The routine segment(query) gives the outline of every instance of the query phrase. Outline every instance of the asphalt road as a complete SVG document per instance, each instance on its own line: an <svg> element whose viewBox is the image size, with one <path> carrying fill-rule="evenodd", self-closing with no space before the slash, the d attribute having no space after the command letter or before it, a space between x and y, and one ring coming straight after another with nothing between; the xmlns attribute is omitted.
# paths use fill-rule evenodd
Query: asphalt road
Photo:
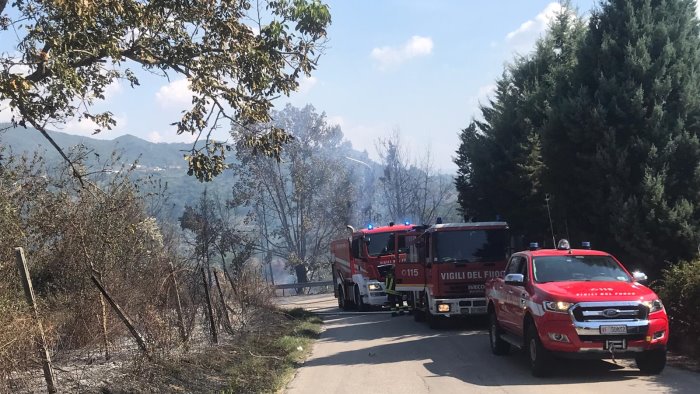
<svg viewBox="0 0 700 394"><path fill-rule="evenodd" d="M324 331L314 347L312 354L287 387L287 394L310 393L581 393L700 393L700 374L668 366L660 376L644 376L635 368L633 362L621 361L617 364L607 361L575 361L563 360L553 367L552 377L536 378L530 375L525 355L517 352L507 356L495 356L490 353L485 319L460 322L442 330L430 330L425 323L414 322L411 316L392 317L386 313L362 314L345 314L336 309L333 296L311 296L280 299L280 303L303 307L321 314L325 321Z"/></svg>

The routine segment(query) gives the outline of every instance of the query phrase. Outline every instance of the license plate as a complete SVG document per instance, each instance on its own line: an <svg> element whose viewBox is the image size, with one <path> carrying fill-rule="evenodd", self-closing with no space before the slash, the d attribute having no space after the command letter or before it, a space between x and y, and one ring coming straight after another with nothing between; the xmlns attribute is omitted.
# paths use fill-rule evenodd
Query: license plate
<svg viewBox="0 0 700 394"><path fill-rule="evenodd" d="M627 326L623 325L605 325L600 327L600 333L603 334L626 334L627 332Z"/></svg>
<svg viewBox="0 0 700 394"><path fill-rule="evenodd" d="M626 350L627 348L627 344L625 339L621 339L617 340L606 340L604 344L604 350Z"/></svg>

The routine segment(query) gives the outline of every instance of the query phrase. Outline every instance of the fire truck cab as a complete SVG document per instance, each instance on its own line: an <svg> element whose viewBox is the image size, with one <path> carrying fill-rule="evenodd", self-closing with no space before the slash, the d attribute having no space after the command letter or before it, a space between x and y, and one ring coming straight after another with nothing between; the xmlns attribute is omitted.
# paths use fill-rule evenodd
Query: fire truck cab
<svg viewBox="0 0 700 394"><path fill-rule="evenodd" d="M405 259L397 259L396 271L396 290L407 293L409 301L413 304L415 320L427 320L431 328L439 327L442 318L459 316L484 315L488 312L484 289L485 281L503 276L510 242L508 224L504 222L439 223L429 227L414 227L413 231L397 235L408 247L408 253Z"/></svg>
<svg viewBox="0 0 700 394"><path fill-rule="evenodd" d="M413 226L406 224L400 225L391 223L387 226L375 227L371 226L357 231L349 225L350 237L331 241L332 270L335 296L338 300L339 309L347 310L354 306L357 310L364 311L372 307L384 306L387 302L387 297L384 286L385 277L377 267L384 265L392 265L398 260L405 258L404 238L396 238L396 235L411 230Z"/></svg>

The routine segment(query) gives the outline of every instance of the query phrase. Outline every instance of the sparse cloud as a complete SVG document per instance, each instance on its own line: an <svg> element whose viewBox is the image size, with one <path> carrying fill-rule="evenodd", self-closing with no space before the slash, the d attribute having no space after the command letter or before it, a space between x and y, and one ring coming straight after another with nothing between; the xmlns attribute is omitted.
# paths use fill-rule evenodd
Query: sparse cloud
<svg viewBox="0 0 700 394"><path fill-rule="evenodd" d="M147 135L147 140L154 143L158 143L162 141L163 140L162 136L159 132L155 131L152 132Z"/></svg>
<svg viewBox="0 0 700 394"><path fill-rule="evenodd" d="M525 53L531 50L534 46L537 40L547 29L553 19L565 9L559 2L551 2L537 15L532 19L528 20L520 25L520 27L506 35L506 42L513 52L521 53Z"/></svg>
<svg viewBox="0 0 700 394"><path fill-rule="evenodd" d="M113 98L119 94L123 91L123 88L119 81L120 80L115 80L107 86L106 87L104 91L105 102Z"/></svg>
<svg viewBox="0 0 700 394"><path fill-rule="evenodd" d="M168 84L161 87L156 94L156 100L161 107L166 108L181 108L191 104L193 93L190 88L190 82L186 79L174 80Z"/></svg>
<svg viewBox="0 0 700 394"><path fill-rule="evenodd" d="M62 131L77 135L88 136L93 136L95 129L100 128L93 120L82 118L74 118L74 119L66 123ZM113 126L111 130L104 129L94 137L101 138L114 138L122 134L127 124L127 116L123 114L121 116L112 116L116 122L116 126Z"/></svg>
<svg viewBox="0 0 700 394"><path fill-rule="evenodd" d="M318 83L318 79L312 76L302 76L299 80L299 86L297 90L299 93L303 94L307 93Z"/></svg>
<svg viewBox="0 0 700 394"><path fill-rule="evenodd" d="M399 65L413 58L431 55L434 45L431 37L412 36L409 40L399 47L393 47L389 46L379 47L372 49L370 56L378 62L378 67L383 70Z"/></svg>
<svg viewBox="0 0 700 394"><path fill-rule="evenodd" d="M345 119L341 116L329 116L325 119L329 125L336 125L342 128L343 128L345 124Z"/></svg>
<svg viewBox="0 0 700 394"><path fill-rule="evenodd" d="M479 119L481 116L480 105L484 105L488 104L488 100L492 98L495 93L497 87L494 83L490 84L479 87L476 93L468 98L467 103L467 108L470 113L471 117Z"/></svg>
<svg viewBox="0 0 700 394"><path fill-rule="evenodd" d="M487 100L494 94L497 87L496 84L491 84L480 87L477 94L477 99L479 102L483 102Z"/></svg>
<svg viewBox="0 0 700 394"><path fill-rule="evenodd" d="M0 123L8 123L12 120L13 114L13 112L16 117L18 116L18 112L16 111L12 111L9 106L9 100L0 100Z"/></svg>
<svg viewBox="0 0 700 394"><path fill-rule="evenodd" d="M351 142L353 149L360 151L366 151L371 159L377 161L380 159L376 151L376 142L378 137L388 136L391 130L390 126L383 124L355 124L339 116L329 117L329 123L336 124L341 127L345 139Z"/></svg>
<svg viewBox="0 0 700 394"><path fill-rule="evenodd" d="M194 143L196 139L194 135L187 133L177 134L174 128L163 131L152 131L146 135L146 140L155 143Z"/></svg>

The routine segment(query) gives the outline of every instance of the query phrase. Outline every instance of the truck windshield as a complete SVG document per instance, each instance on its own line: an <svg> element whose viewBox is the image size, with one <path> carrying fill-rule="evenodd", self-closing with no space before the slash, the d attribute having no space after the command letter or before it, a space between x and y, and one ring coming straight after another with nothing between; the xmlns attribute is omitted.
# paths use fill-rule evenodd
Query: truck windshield
<svg viewBox="0 0 700 394"><path fill-rule="evenodd" d="M370 235L367 237L370 241L368 245L368 252L369 256L376 256L394 254L395 242L395 233L376 233ZM399 237L399 253L406 253L405 241L405 237Z"/></svg>
<svg viewBox="0 0 700 394"><path fill-rule="evenodd" d="M507 231L503 229L495 229L491 230L461 230L436 232L434 238L435 262L493 262L505 260L507 241Z"/></svg>
<svg viewBox="0 0 700 394"><path fill-rule="evenodd" d="M567 256L546 256L533 258L533 275L535 280L540 283L549 282L574 281L615 281L630 282L630 277L615 260L608 256L582 256L571 255Z"/></svg>

